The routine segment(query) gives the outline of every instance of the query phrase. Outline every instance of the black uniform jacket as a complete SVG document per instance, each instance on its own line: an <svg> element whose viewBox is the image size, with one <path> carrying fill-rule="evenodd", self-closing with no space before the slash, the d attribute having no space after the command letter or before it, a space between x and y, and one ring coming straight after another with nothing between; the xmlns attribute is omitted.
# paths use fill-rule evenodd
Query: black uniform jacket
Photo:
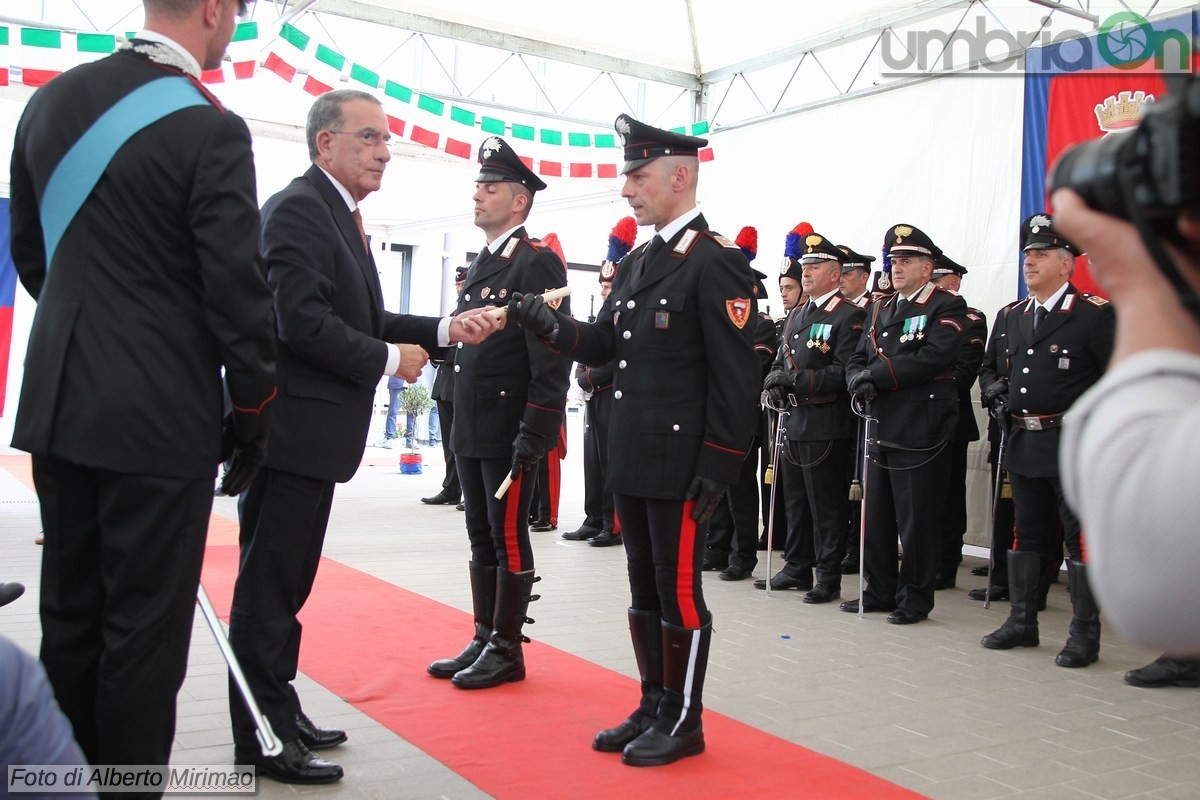
<svg viewBox="0 0 1200 800"><path fill-rule="evenodd" d="M1078 397L1099 380L1105 369L1113 348L1115 317L1112 305L1098 296L1079 292L1069 283L1067 291L1034 333L1034 298L1026 298L1008 306L1004 319L1005 355L995 375L981 373L981 384L985 386L997 377L1009 379L1009 410L1012 415L1049 417L1052 421L1042 430L1028 430L1013 422L1009 428L1005 466L1014 472L1033 477L1057 477L1060 429L1054 418L1068 410Z"/></svg>
<svg viewBox="0 0 1200 800"><path fill-rule="evenodd" d="M560 313L555 349L584 363L599 366L616 358L613 417L609 434L610 488L614 493L661 499L682 499L694 475L729 484L735 483L759 418L754 409L762 388L760 362L754 352L754 321L756 313L748 261L735 244L711 232L701 214L661 248L636 279L646 246L636 248L620 263L611 292L593 325L578 322Z"/></svg>
<svg viewBox="0 0 1200 800"><path fill-rule="evenodd" d="M535 336L511 324L478 345L462 345L455 358L454 421L451 446L456 455L472 458L512 458L512 445L522 422L546 439L547 452L555 446L561 429L571 365L557 356ZM458 312L484 306L504 306L515 292L539 294L566 285L566 267L554 252L536 239L529 238L521 226L507 240L493 242L487 254L470 265L458 306ZM565 299L561 308L570 309Z"/></svg>
<svg viewBox="0 0 1200 800"><path fill-rule="evenodd" d="M820 307L809 313L806 305L793 309L785 320L780 347L773 367L797 373L795 397L798 405L792 409L785 424L787 439L795 441L824 441L857 438L857 419L851 410L846 385L846 366L861 340L864 329L865 311L836 293Z"/></svg>
<svg viewBox="0 0 1200 800"><path fill-rule="evenodd" d="M181 109L138 131L119 150L65 232L48 266L38 208L47 183L63 156L102 114L131 92L153 80L184 73L127 50L65 72L32 95L16 131L11 164L11 251L20 280L37 303L27 354L13 445L37 455L57 457L83 466L185 479L213 478L220 458L223 366L244 441L264 435L264 414L275 391L275 350L270 295L258 256L259 219L249 132L241 117L226 111L201 87L210 104Z"/></svg>
<svg viewBox="0 0 1200 800"><path fill-rule="evenodd" d="M953 371L959 400L959 423L954 437L954 441L975 441L981 438L971 395L971 391L975 384L985 353L988 332L986 316L978 309L968 308L964 320L963 343Z"/></svg>
<svg viewBox="0 0 1200 800"><path fill-rule="evenodd" d="M894 310L900 294L870 305L866 329L850 362L848 374L866 368L878 390L873 412L878 421L878 438L884 447L925 448L953 439L958 421L958 398L953 372L963 342L965 301L955 294L928 283L898 315Z"/></svg>
<svg viewBox="0 0 1200 800"><path fill-rule="evenodd" d="M266 261L268 282L274 292L279 344L279 397L272 418L267 467L322 480L344 482L352 478L361 460L375 393L387 361L389 342L417 343L429 351L436 350L439 318L392 314L384 310L377 270L346 203L326 174L314 166L268 200L263 209L262 251Z"/></svg>

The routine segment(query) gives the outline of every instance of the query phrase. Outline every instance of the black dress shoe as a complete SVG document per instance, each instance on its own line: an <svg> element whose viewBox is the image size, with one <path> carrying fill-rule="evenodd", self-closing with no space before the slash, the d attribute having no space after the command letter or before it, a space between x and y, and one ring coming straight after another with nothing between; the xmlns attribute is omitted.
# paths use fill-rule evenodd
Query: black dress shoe
<svg viewBox="0 0 1200 800"><path fill-rule="evenodd" d="M588 540L600 534L601 530L588 526L580 526L577 530L564 532L560 538L570 541L581 541Z"/></svg>
<svg viewBox="0 0 1200 800"><path fill-rule="evenodd" d="M620 533L615 534L609 531L602 531L601 533L588 540L588 545L596 547L604 547L620 545L624 542Z"/></svg>
<svg viewBox="0 0 1200 800"><path fill-rule="evenodd" d="M538 521L529 525L529 530L533 532L547 532L556 530L557 526L548 522Z"/></svg>
<svg viewBox="0 0 1200 800"><path fill-rule="evenodd" d="M348 737L344 731L333 728L321 728L317 726L302 712L295 717L300 740L309 750L316 751L335 747L345 742Z"/></svg>
<svg viewBox="0 0 1200 800"><path fill-rule="evenodd" d="M888 623L899 625L908 625L921 622L929 618L926 613L912 611L904 608L897 608L886 618Z"/></svg>
<svg viewBox="0 0 1200 800"><path fill-rule="evenodd" d="M702 562L702 571L722 571L727 566L727 562L724 560L720 560L705 558Z"/></svg>
<svg viewBox="0 0 1200 800"><path fill-rule="evenodd" d="M880 605L870 601L866 601L863 605L863 613L889 611L893 611L895 606ZM843 611L849 613L858 613L860 602L858 598L842 602L838 607Z"/></svg>
<svg viewBox="0 0 1200 800"><path fill-rule="evenodd" d="M254 766L258 775L265 776L284 783L297 784L319 784L332 783L341 779L344 773L340 766L315 755L298 738L285 744L282 754L267 758L256 748L245 748L235 747L234 759L236 764L248 764Z"/></svg>
<svg viewBox="0 0 1200 800"><path fill-rule="evenodd" d="M771 577L771 590L793 590L808 591L813 588L811 573L806 576L796 577L782 570ZM766 579L759 579L754 582L754 589L766 590Z"/></svg>
<svg viewBox="0 0 1200 800"><path fill-rule="evenodd" d="M0 606L6 605L14 601L23 595L25 588L23 584L15 582L0 583Z"/></svg>
<svg viewBox="0 0 1200 800"><path fill-rule="evenodd" d="M465 505L463 502L459 502L455 507L457 511L464 512L465 512Z"/></svg>
<svg viewBox="0 0 1200 800"><path fill-rule="evenodd" d="M734 564L728 566L718 574L719 579L726 581L739 581L751 577L751 570L739 565Z"/></svg>
<svg viewBox="0 0 1200 800"><path fill-rule="evenodd" d="M669 764L686 757L698 755L704 752L705 746L702 726L698 725L693 731L670 735L652 727L624 748L621 763L632 766L659 766Z"/></svg>
<svg viewBox="0 0 1200 800"><path fill-rule="evenodd" d="M859 570L859 564L858 559L847 556L842 561L840 565L840 572L844 575L851 575L858 574Z"/></svg>
<svg viewBox="0 0 1200 800"><path fill-rule="evenodd" d="M1008 600L1008 587L991 587L991 602L1001 601L1002 602ZM984 589L973 589L966 594L972 600L977 600L981 602L988 600L988 590Z"/></svg>
<svg viewBox="0 0 1200 800"><path fill-rule="evenodd" d="M988 566L986 565L981 565L974 567L969 571L972 576L980 577L987 576L989 571Z"/></svg>
<svg viewBox="0 0 1200 800"><path fill-rule="evenodd" d="M819 581L812 589L804 595L802 599L804 603L813 604L821 604L828 603L840 596L840 589Z"/></svg>
<svg viewBox="0 0 1200 800"><path fill-rule="evenodd" d="M460 496L444 490L431 497L421 498L421 503L429 505L449 505L456 504L460 501Z"/></svg>
<svg viewBox="0 0 1200 800"><path fill-rule="evenodd" d="M1200 660L1178 659L1162 656L1150 664L1140 668L1126 672L1123 679L1127 685L1145 688L1156 688L1174 686L1193 688L1200 687Z"/></svg>

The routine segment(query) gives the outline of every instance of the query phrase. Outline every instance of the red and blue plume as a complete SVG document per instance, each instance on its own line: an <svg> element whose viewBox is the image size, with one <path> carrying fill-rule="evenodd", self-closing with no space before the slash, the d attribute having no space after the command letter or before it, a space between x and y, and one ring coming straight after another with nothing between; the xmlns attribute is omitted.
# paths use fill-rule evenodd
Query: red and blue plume
<svg viewBox="0 0 1200 800"><path fill-rule="evenodd" d="M800 222L792 231L787 234L785 246L785 257L799 259L800 258L803 239L814 232L812 225L806 222Z"/></svg>
<svg viewBox="0 0 1200 800"><path fill-rule="evenodd" d="M748 261L752 261L756 258L758 246L758 233L756 228L752 226L744 226L735 239L735 244L742 250Z"/></svg>
<svg viewBox="0 0 1200 800"><path fill-rule="evenodd" d="M627 216L618 221L609 236L608 254L606 260L615 263L619 262L623 257L629 253L633 246L636 238L637 228L636 220L632 217Z"/></svg>

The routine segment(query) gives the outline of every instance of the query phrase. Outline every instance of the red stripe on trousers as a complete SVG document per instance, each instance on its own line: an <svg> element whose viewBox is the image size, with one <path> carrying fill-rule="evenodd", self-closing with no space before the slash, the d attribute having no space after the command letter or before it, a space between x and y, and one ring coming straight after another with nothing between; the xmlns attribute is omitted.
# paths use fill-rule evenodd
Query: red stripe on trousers
<svg viewBox="0 0 1200 800"><path fill-rule="evenodd" d="M518 514L521 505L520 501L525 472L522 468L514 480L505 496L506 503L503 534L507 556L507 567L510 572L524 572L518 541Z"/></svg>
<svg viewBox="0 0 1200 800"><path fill-rule="evenodd" d="M683 503L682 516L679 529L679 539L676 587L676 600L680 611L683 627L691 629L702 627L694 599L695 591L695 581L694 562L696 535L696 523L692 516L695 500L688 500Z"/></svg>
<svg viewBox="0 0 1200 800"><path fill-rule="evenodd" d="M561 489L561 461L551 453L546 456L548 465L548 486L545 487L548 494L550 513L549 523L554 526L558 525L560 495Z"/></svg>

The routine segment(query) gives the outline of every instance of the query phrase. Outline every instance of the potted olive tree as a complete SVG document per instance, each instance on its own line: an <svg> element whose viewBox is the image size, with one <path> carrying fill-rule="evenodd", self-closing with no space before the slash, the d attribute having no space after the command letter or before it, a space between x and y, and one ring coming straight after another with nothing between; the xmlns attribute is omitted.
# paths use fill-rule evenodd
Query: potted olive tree
<svg viewBox="0 0 1200 800"><path fill-rule="evenodd" d="M413 426L415 428L417 419L434 405L428 388L421 384L409 384L399 394L399 407L414 421ZM414 429L408 439L409 452L400 454L400 473L405 474L419 474L423 473L422 455L416 451L416 432Z"/></svg>

